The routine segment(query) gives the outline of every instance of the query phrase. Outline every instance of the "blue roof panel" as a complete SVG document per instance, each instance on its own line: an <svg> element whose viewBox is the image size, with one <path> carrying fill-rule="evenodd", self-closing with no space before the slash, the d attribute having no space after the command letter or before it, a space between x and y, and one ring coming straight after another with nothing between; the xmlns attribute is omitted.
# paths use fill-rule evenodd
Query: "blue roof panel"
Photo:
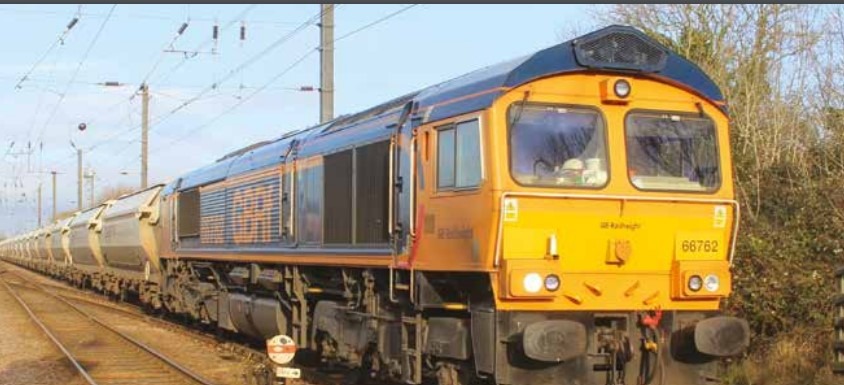
<svg viewBox="0 0 844 385"><path fill-rule="evenodd" d="M392 100L359 113L340 117L319 127L312 127L289 137L300 141L304 153L312 154L331 150L323 147L329 142L336 145L357 143L365 138L354 135L338 134L351 131L366 136L368 124L354 127L368 120L377 121L397 112L405 103L412 102L418 106L417 114L429 108L424 121L434 121L488 108L507 90L540 78L568 72L614 72L658 77L681 84L714 101L723 101L723 96L718 86L696 65L632 27L613 25L566 42L544 49L532 54L487 67ZM228 169L234 159L230 158L188 174L183 178L180 190L208 183L243 172L277 163L282 149L270 144L248 148L247 157L237 161L237 166ZM334 140L316 140L314 139L338 135ZM314 140L314 147L308 149L308 143Z"/></svg>

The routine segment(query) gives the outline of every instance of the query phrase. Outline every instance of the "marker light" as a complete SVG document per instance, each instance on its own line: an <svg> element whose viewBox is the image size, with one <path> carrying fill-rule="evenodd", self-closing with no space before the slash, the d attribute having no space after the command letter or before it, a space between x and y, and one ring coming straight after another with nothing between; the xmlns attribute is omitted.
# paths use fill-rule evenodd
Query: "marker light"
<svg viewBox="0 0 844 385"><path fill-rule="evenodd" d="M553 274L551 274L547 276L546 275L544 283L546 290L551 291L555 291L559 288L561 283L560 279L557 275Z"/></svg>
<svg viewBox="0 0 844 385"><path fill-rule="evenodd" d="M705 277L704 284L704 286L708 292L716 292L719 288L720 284L720 280L719 279L716 275L710 274Z"/></svg>
<svg viewBox="0 0 844 385"><path fill-rule="evenodd" d="M523 282L523 286L526 292L531 293L538 293L542 288L543 284L543 280L541 276L537 273L529 273L524 276Z"/></svg>
<svg viewBox="0 0 844 385"><path fill-rule="evenodd" d="M614 92L617 97L621 98L625 98L630 95L631 90L631 86L628 81L623 79L618 79L614 84Z"/></svg>
<svg viewBox="0 0 844 385"><path fill-rule="evenodd" d="M703 285L703 281L701 277L697 275L694 275L689 278L688 285L688 287L691 291L695 292L699 291L702 287Z"/></svg>

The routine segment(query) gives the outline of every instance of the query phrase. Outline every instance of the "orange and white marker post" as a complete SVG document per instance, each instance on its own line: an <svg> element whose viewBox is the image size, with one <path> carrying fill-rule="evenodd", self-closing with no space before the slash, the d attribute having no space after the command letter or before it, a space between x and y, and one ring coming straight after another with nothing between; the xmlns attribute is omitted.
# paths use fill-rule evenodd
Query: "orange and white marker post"
<svg viewBox="0 0 844 385"><path fill-rule="evenodd" d="M301 369L284 366L293 361L297 350L296 344L289 336L283 335L278 335L266 341L267 353L270 359L277 365L275 369L276 376L280 384L284 384L284 380L288 378L301 378Z"/></svg>

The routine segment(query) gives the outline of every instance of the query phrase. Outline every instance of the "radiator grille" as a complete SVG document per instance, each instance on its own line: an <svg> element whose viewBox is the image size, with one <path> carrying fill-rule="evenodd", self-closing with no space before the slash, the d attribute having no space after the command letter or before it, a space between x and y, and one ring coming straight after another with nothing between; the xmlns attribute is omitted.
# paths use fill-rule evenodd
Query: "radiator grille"
<svg viewBox="0 0 844 385"><path fill-rule="evenodd" d="M279 178L274 176L234 186L202 192L200 208L201 213L200 232L200 240L202 244L216 245L227 244L257 244L278 242L280 218Z"/></svg>

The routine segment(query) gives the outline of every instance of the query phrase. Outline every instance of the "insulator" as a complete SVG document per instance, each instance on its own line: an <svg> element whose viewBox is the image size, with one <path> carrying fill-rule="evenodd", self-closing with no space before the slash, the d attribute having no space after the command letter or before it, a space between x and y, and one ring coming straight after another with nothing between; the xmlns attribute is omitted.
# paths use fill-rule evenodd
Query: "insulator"
<svg viewBox="0 0 844 385"><path fill-rule="evenodd" d="M246 28L245 23L242 23L240 29L240 39L241 41L245 41L246 35Z"/></svg>
<svg viewBox="0 0 844 385"><path fill-rule="evenodd" d="M300 89L300 91L314 91L314 87L312 86L301 86Z"/></svg>
<svg viewBox="0 0 844 385"><path fill-rule="evenodd" d="M69 31L71 29L78 23L79 19L78 17L74 17L69 23L65 29Z"/></svg>
<svg viewBox="0 0 844 385"><path fill-rule="evenodd" d="M219 29L218 25L215 24L213 27L212 32L212 37L215 41L216 40L218 39Z"/></svg>
<svg viewBox="0 0 844 385"><path fill-rule="evenodd" d="M180 35L187 29L188 25L188 23L186 22L184 22L179 29L177 33L179 35Z"/></svg>

